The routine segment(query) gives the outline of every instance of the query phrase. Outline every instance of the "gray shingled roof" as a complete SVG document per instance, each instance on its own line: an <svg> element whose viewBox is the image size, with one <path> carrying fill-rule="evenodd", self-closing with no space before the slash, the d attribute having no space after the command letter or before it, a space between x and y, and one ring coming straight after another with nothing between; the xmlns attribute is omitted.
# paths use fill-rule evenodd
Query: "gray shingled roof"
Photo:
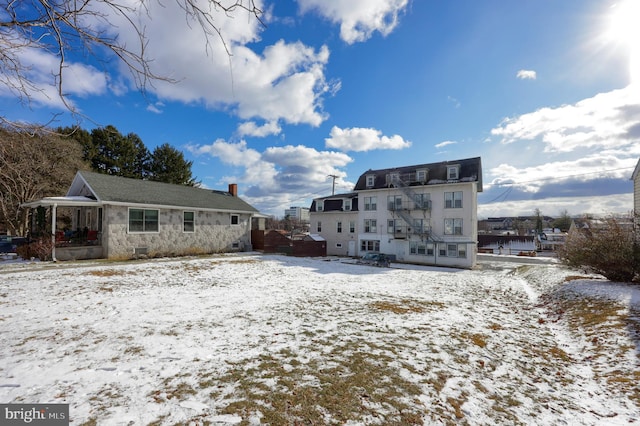
<svg viewBox="0 0 640 426"><path fill-rule="evenodd" d="M238 212L258 212L258 210L239 198L233 196L228 192L197 188L181 185L177 185L138 179L133 179L79 170L78 174L87 184L99 201L138 204L185 207L205 209L226 210Z"/></svg>
<svg viewBox="0 0 640 426"><path fill-rule="evenodd" d="M478 192L482 192L482 169L480 156L474 158L462 159L458 160L408 166L375 170L369 170L363 173L359 178L355 186L354 191L360 191L370 189L378 189L386 187L386 175L390 173L400 173L398 174L413 173L419 169L428 169L428 180L426 184L437 184L448 183L447 178L447 166L452 165L460 165L460 174L458 182L462 181L467 182L471 181L477 182ZM373 188L366 187L366 175L375 175L375 184ZM414 185L419 183L411 183Z"/></svg>

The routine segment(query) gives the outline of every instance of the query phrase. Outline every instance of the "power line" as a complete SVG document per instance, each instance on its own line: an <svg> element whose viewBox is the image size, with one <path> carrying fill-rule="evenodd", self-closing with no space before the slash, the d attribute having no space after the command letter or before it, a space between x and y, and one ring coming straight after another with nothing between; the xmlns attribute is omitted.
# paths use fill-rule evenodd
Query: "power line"
<svg viewBox="0 0 640 426"><path fill-rule="evenodd" d="M611 172L625 170L633 169L636 167L632 166L633 167L629 167L614 169L604 170L602 171L585 173L570 175L556 177L542 178L537 179L528 181L514 182L491 184L489 185L499 186L497 187L504 186L514 186L523 184L528 183L539 182L553 180L559 180L574 177L606 173Z"/></svg>

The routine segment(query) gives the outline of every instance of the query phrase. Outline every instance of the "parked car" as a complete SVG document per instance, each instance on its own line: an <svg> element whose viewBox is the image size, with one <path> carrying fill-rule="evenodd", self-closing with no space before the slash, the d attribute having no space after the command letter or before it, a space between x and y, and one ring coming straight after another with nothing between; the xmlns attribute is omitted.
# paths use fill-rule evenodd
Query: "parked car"
<svg viewBox="0 0 640 426"><path fill-rule="evenodd" d="M22 245L27 243L27 239L23 237L15 237L3 235L0 238L0 254L9 253L15 253L18 246Z"/></svg>
<svg viewBox="0 0 640 426"><path fill-rule="evenodd" d="M390 267L391 257L385 254L376 252L368 252L363 257L358 260L358 263L381 267Z"/></svg>

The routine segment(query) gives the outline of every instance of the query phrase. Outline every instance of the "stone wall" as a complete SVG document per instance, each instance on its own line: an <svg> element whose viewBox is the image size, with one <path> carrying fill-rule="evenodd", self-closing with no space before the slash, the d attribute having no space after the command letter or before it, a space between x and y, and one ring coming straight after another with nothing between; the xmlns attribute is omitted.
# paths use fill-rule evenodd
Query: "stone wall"
<svg viewBox="0 0 640 426"><path fill-rule="evenodd" d="M195 211L195 232L183 232L183 210L173 209L159 209L159 232L140 233L128 232L128 206L105 206L103 235L102 241L106 257L110 258L123 257L132 257L137 253L151 256L166 255L182 255L234 251L241 251L250 246L250 214L239 214L239 225L231 225L231 216L229 212Z"/></svg>

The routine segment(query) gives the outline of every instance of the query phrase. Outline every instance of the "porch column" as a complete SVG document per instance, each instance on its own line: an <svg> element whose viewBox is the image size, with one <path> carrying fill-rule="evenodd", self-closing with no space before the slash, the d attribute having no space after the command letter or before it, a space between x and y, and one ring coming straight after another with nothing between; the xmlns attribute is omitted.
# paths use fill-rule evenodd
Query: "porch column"
<svg viewBox="0 0 640 426"><path fill-rule="evenodd" d="M57 261L56 256L56 224L57 220L56 216L57 212L57 204L54 203L52 207L52 215L51 213L52 219L52 232L51 236L52 244L52 261L55 262Z"/></svg>

